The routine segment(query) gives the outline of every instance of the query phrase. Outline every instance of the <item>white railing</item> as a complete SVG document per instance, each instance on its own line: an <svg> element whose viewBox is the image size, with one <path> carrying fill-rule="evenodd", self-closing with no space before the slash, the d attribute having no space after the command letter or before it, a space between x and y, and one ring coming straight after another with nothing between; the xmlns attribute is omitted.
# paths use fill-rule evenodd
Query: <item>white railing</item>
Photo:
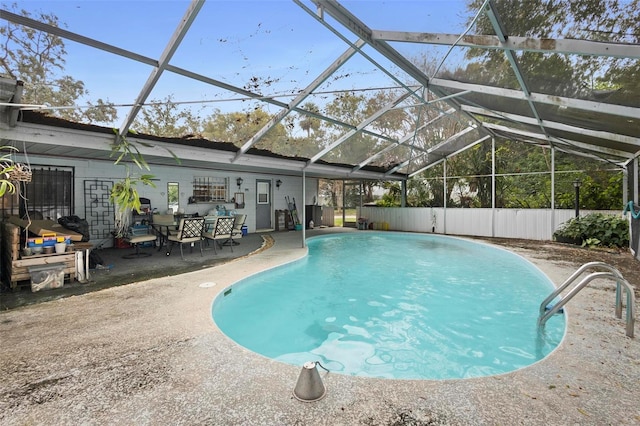
<svg viewBox="0 0 640 426"><path fill-rule="evenodd" d="M366 217L370 223L387 223L390 230L413 232L432 232L444 234L537 240L552 240L552 235L559 225L575 216L575 211L571 209L507 209L459 208L411 208L363 207L358 209L357 217ZM621 215L621 211L600 211L596 212L611 215ZM581 216L597 211L580 210Z"/></svg>

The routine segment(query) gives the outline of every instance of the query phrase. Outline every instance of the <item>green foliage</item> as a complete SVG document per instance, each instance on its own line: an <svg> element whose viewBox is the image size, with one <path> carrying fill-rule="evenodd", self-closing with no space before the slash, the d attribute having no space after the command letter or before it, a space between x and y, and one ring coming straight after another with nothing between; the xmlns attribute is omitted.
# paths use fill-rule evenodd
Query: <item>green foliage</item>
<svg viewBox="0 0 640 426"><path fill-rule="evenodd" d="M138 177L131 177L127 166L127 176L122 180L115 183L111 190L109 200L116 206L115 213L115 237L122 237L126 235L130 224L131 212L134 210L139 213L141 207L140 196L137 187L138 183L155 187L155 185L152 180L153 176L145 174Z"/></svg>
<svg viewBox="0 0 640 426"><path fill-rule="evenodd" d="M307 138L310 139L312 134L317 133L321 126L321 120L311 115L303 115L299 121L298 124L303 131L307 133ZM312 102L306 102L303 106L304 111L309 111L313 113L319 114L319 107Z"/></svg>
<svg viewBox="0 0 640 426"><path fill-rule="evenodd" d="M401 204L401 185L397 182L383 182L382 186L385 191L380 200L376 201L376 205L382 207L399 207Z"/></svg>
<svg viewBox="0 0 640 426"><path fill-rule="evenodd" d="M21 25L5 22L0 28L0 73L24 82L23 103L56 106L72 106L80 99L86 97L89 93L83 82L66 75L59 76L64 71L66 51L64 42L61 37ZM85 100L90 108L64 108L47 111L48 114L73 121L104 122L112 122L117 116L117 112L113 105L98 98L95 105ZM55 14L40 13L34 16L24 9L18 10L18 3L12 3L9 8L13 13L57 27L64 27Z"/></svg>
<svg viewBox="0 0 640 426"><path fill-rule="evenodd" d="M124 136L120 136L117 129L112 129L116 135L116 140L113 145L111 156L118 156L114 163L116 165L123 165L126 170L126 177L120 181L115 183L111 190L109 199L115 206L115 237L123 237L128 231L131 214L129 214L134 210L140 214L140 196L137 187L138 182L155 188L155 183L151 180L155 177L149 174L144 174L137 176L132 175L128 164L122 164L123 161L131 161L140 169L150 170L149 166L137 147L134 143L130 141Z"/></svg>
<svg viewBox="0 0 640 426"><path fill-rule="evenodd" d="M0 158L0 197L4 196L4 194L8 192L11 194L15 193L16 189L15 185L9 180L9 173L15 169L15 165L11 157L11 152L4 152ZM0 146L0 151L6 150L13 151L17 151L17 149L11 146Z"/></svg>
<svg viewBox="0 0 640 426"><path fill-rule="evenodd" d="M138 144L145 147L153 147L153 144L145 142L140 142L134 143L130 141L124 136L120 136L117 129L112 129L116 135L116 139L112 146L110 157L118 156L114 162L114 165L118 165L123 161L131 161L137 165L141 169L151 170L150 168L141 152L140 151L137 146ZM166 149L173 157L177 164L181 164L181 160L170 150ZM128 131L132 134L136 133L133 131Z"/></svg>
<svg viewBox="0 0 640 426"><path fill-rule="evenodd" d="M333 207L337 207L341 205L342 183L341 181L324 179L319 180L319 196L325 199L328 205Z"/></svg>
<svg viewBox="0 0 640 426"><path fill-rule="evenodd" d="M583 241L582 246L583 247L593 248L598 246L602 243L601 242L599 239L595 238L587 238L587 239Z"/></svg>
<svg viewBox="0 0 640 426"><path fill-rule="evenodd" d="M210 117L205 121L204 126L203 135L210 140L234 143L238 147L240 147L251 138L270 121L271 116L259 106L254 107L256 108L242 112L222 113L218 110ZM280 123L263 136L261 143L276 144L285 138L286 133L283 125Z"/></svg>
<svg viewBox="0 0 640 426"><path fill-rule="evenodd" d="M139 194L136 187L137 183L141 183L145 185L156 186L151 180L154 176L145 174L138 177L127 176L121 181L115 183L110 194L110 201L120 209L130 210L134 210L140 213L141 204L139 198Z"/></svg>
<svg viewBox="0 0 640 426"><path fill-rule="evenodd" d="M507 23L506 33L523 37L581 39L587 37L594 40L621 43L636 43L640 17L638 13L638 1L614 0L551 0L543 1L507 0L495 0L491 3L496 7L503 23ZM533 52L523 52L518 56L519 67L527 77L527 83L531 91L562 96L583 95L595 87L615 87L620 89L611 92L608 102L615 103L633 101L633 86L637 87L637 72L639 67L636 61L626 59L589 56L550 54L541 55ZM481 82L507 87L517 88L518 84L509 63L505 59L503 53L497 50L469 49L466 54L468 59L479 59L466 68L467 72L473 72L482 78ZM495 34L489 14L482 14L476 24L473 32L477 34ZM467 10L474 12L485 3L481 0L467 0Z"/></svg>
<svg viewBox="0 0 640 426"><path fill-rule="evenodd" d="M173 95L168 95L164 100L152 100L140 110L140 114L136 118L132 126L139 133L167 137L185 137L202 134L203 128L202 119L199 115L195 114L189 109L180 109L178 104L173 101Z"/></svg>
<svg viewBox="0 0 640 426"><path fill-rule="evenodd" d="M334 95L334 99L325 106L324 112L328 115L353 126L357 126L367 118L367 99L364 95L349 93L342 93ZM376 140L372 137L362 132L357 132L348 138L348 142L343 143L336 146L322 158L324 160L335 163L356 163L376 151ZM347 133L350 129L336 123L327 123L326 126L330 139L336 139ZM323 145L327 145L328 141L324 141ZM325 146L320 146L319 150L325 148Z"/></svg>
<svg viewBox="0 0 640 426"><path fill-rule="evenodd" d="M116 140L112 146L110 157L113 157L117 155L117 159L114 161L114 165L119 165L124 160L128 160L132 161L141 169L151 170L143 156L136 145L128 140L125 136L119 136L117 129L112 129L116 135ZM143 143L144 146L152 146L149 144Z"/></svg>
<svg viewBox="0 0 640 426"><path fill-rule="evenodd" d="M560 226L553 236L555 241L563 241L574 240L575 243L590 247L598 246L623 247L629 245L629 233L628 222L624 218L596 213L571 219Z"/></svg>
<svg viewBox="0 0 640 426"><path fill-rule="evenodd" d="M167 197L169 206L170 205L175 204L176 206L179 202L179 184L177 183L168 183L167 192Z"/></svg>
<svg viewBox="0 0 640 426"><path fill-rule="evenodd" d="M496 186L495 199L497 208L551 208L551 154L549 149L529 144L505 140L496 141ZM589 158L579 157L556 151L555 168L555 208L573 209L575 205L575 189L572 181L577 179L581 180L580 197L580 205L581 209L602 210L616 210L621 207L623 173L609 164ZM486 208L491 207L491 143L485 142L463 152L447 160L447 206L479 207ZM407 204L411 206L443 206L443 169L441 164L422 172L419 178L408 181Z"/></svg>

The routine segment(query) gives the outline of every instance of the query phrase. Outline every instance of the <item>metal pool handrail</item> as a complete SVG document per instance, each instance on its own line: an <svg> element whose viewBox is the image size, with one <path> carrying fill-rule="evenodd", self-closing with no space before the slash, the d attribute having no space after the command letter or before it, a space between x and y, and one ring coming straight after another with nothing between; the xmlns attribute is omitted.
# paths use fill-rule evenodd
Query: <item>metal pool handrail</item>
<svg viewBox="0 0 640 426"><path fill-rule="evenodd" d="M615 314L617 318L622 318L622 286L626 291L627 296L626 311L626 334L629 338L634 336L635 311L635 300L633 288L617 269L603 262L590 262L583 265L577 270L560 286L549 295L541 304L539 310L538 326L543 327L548 319L557 312L583 288L590 282L595 279L602 278L610 278L616 281L616 301ZM569 286L583 273L590 268L597 268L606 269L608 272L593 272L585 277L552 307L548 307L550 302Z"/></svg>

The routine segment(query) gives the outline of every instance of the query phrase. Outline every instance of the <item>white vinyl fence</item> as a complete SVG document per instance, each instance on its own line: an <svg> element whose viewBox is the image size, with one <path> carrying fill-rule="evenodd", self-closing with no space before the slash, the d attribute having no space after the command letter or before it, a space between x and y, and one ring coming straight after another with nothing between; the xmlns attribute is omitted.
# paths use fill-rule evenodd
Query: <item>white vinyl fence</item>
<svg viewBox="0 0 640 426"><path fill-rule="evenodd" d="M575 210L565 209L501 209L463 208L399 208L377 207L363 207L358 209L358 217L367 218L369 223L373 223L373 229L384 229L378 225L386 222L389 230L413 232L432 232L444 234L493 237L538 240L552 240L552 235L559 225L575 216ZM608 211L596 211L612 215L621 215L622 211ZM580 212L581 216L596 212L585 210Z"/></svg>

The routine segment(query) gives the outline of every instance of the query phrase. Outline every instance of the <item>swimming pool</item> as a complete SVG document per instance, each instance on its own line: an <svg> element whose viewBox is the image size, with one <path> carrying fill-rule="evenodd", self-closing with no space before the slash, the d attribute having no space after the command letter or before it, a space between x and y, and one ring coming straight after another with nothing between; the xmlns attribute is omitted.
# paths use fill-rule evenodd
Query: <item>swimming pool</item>
<svg viewBox="0 0 640 426"><path fill-rule="evenodd" d="M332 372L362 376L407 379L432 379L465 378L500 374L522 368L543 358L556 348L564 336L565 323L563 314L554 316L540 333L536 324L539 304L554 288L548 278L532 264L513 253L488 245L445 236L367 231L363 232L315 237L308 240L309 255L301 260L246 278L227 289L215 299L212 309L213 319L223 333L244 347L273 359L300 366L309 361L317 361Z"/></svg>

